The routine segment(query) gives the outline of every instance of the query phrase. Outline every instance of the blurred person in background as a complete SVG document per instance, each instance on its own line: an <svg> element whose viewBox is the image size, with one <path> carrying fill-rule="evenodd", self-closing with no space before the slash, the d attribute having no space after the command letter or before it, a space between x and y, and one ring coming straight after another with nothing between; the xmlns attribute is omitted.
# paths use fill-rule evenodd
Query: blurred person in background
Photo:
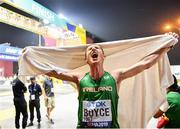
<svg viewBox="0 0 180 129"><path fill-rule="evenodd" d="M26 128L28 116L27 109L27 103L24 97L24 93L27 92L27 89L24 84L20 81L18 77L18 73L15 75L17 76L12 82L12 87L14 99L13 98L14 102L16 115L15 116L15 127L18 129L20 128L19 120L20 118L20 114L21 112L23 116L22 121L22 128Z"/></svg>
<svg viewBox="0 0 180 129"><path fill-rule="evenodd" d="M36 79L35 77L30 77L31 84L28 86L28 88L30 95L29 105L30 115L30 122L28 126L33 126L34 114L34 108L36 109L38 125L40 127L41 116L40 109L40 98L38 98L42 95L42 91L41 88L39 84L37 84Z"/></svg>
<svg viewBox="0 0 180 129"><path fill-rule="evenodd" d="M170 120L166 121L166 124L165 122L164 128L180 128L180 86L177 85L177 80L175 76L173 75L174 80L174 84L173 84L169 87L167 89L167 96L166 94L167 101L164 103L162 105L159 110L158 110L154 116L154 118L158 118L163 116L164 115L168 119Z"/></svg>
<svg viewBox="0 0 180 129"><path fill-rule="evenodd" d="M44 90L43 94L44 92L45 105L47 108L47 112L46 116L51 123L54 124L54 122L52 118L51 117L51 113L55 107L55 98L54 98L55 96L54 91L54 87L52 79L48 76L45 76L45 79L43 83L43 92Z"/></svg>

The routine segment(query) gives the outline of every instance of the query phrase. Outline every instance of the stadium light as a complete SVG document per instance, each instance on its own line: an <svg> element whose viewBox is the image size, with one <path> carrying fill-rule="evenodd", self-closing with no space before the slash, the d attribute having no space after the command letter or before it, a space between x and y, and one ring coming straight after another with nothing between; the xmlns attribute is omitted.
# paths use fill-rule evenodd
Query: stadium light
<svg viewBox="0 0 180 129"><path fill-rule="evenodd" d="M173 26L170 24L166 24L164 27L165 30L170 31L171 30Z"/></svg>
<svg viewBox="0 0 180 129"><path fill-rule="evenodd" d="M175 23L168 23L168 24L166 24L163 26L163 30L165 30L165 31L173 31L173 30L178 30L178 33L180 33L180 23L179 24L175 24ZM180 22L180 21L179 21Z"/></svg>
<svg viewBox="0 0 180 129"><path fill-rule="evenodd" d="M57 16L59 16L59 18L63 19L68 20L68 18L64 16L65 15L61 13Z"/></svg>
<svg viewBox="0 0 180 129"><path fill-rule="evenodd" d="M49 23L49 21L47 19L43 19L43 21L44 25L50 24Z"/></svg>
<svg viewBox="0 0 180 129"><path fill-rule="evenodd" d="M83 25L81 24L78 25L80 26L78 27L83 28Z"/></svg>

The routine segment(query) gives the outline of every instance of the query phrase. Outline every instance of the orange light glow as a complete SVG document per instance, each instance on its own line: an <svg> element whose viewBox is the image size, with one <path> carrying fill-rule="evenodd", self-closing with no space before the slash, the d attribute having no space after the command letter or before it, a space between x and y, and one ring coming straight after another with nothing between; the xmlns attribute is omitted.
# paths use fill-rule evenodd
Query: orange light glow
<svg viewBox="0 0 180 129"><path fill-rule="evenodd" d="M177 25L180 26L180 18L178 18L177 21Z"/></svg>
<svg viewBox="0 0 180 129"><path fill-rule="evenodd" d="M171 30L172 29L172 25L168 24L167 23L164 27L165 30Z"/></svg>

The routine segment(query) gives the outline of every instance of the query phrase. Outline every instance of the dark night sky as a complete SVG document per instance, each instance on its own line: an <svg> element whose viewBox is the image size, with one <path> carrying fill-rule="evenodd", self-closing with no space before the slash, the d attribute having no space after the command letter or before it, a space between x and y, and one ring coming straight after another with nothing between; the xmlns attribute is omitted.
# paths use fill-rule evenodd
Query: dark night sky
<svg viewBox="0 0 180 129"><path fill-rule="evenodd" d="M174 22L178 18L180 18L180 0L50 0L47 2L49 0L35 0L44 6L48 8L57 13L62 13L77 24L80 23L84 26L85 29L94 34L105 41L119 40L124 39L134 38L148 36L164 33L162 30L162 26L166 23L171 21ZM11 42L15 46L23 47L27 45L36 45L38 41L38 36L29 32L19 29L0 23L0 42ZM171 64L180 64L180 60L179 56L178 51L180 51L180 45L177 45L175 49L169 53Z"/></svg>

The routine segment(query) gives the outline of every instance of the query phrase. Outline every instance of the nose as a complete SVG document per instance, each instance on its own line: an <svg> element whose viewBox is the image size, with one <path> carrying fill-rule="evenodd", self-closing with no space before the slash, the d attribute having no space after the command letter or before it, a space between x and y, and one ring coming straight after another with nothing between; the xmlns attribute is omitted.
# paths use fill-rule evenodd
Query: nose
<svg viewBox="0 0 180 129"><path fill-rule="evenodd" d="M94 47L92 47L93 52L95 50L97 49Z"/></svg>

